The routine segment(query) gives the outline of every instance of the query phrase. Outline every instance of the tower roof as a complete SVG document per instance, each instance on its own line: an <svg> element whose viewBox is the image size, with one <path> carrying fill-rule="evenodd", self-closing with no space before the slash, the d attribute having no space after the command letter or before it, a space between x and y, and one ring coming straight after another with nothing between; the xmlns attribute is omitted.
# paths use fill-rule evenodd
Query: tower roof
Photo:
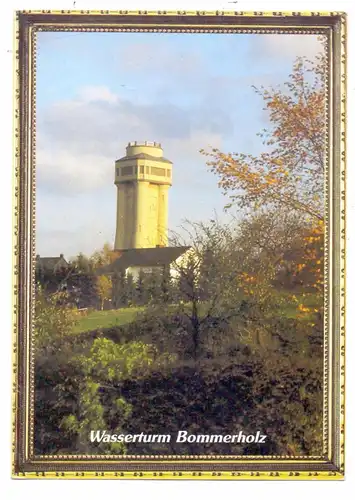
<svg viewBox="0 0 355 500"><path fill-rule="evenodd" d="M162 157L158 157L145 153L139 153L135 155L126 156L122 157L115 161L131 160L136 159L143 159L159 161L160 162L172 164L172 162L166 158Z"/></svg>

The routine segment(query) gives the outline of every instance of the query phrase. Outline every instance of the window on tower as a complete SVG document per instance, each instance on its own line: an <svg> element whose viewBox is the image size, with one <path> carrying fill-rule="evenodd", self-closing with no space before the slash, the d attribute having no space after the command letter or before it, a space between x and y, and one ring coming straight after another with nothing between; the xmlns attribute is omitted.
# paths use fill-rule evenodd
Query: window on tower
<svg viewBox="0 0 355 500"><path fill-rule="evenodd" d="M140 174L144 174L144 167L142 164L140 167Z"/></svg>
<svg viewBox="0 0 355 500"><path fill-rule="evenodd" d="M165 169L164 169L157 167L151 167L151 173L152 175L161 176L165 176Z"/></svg>
<svg viewBox="0 0 355 500"><path fill-rule="evenodd" d="M122 174L123 176L128 175L132 175L133 173L133 167L131 166L124 166L126 167L122 167Z"/></svg>

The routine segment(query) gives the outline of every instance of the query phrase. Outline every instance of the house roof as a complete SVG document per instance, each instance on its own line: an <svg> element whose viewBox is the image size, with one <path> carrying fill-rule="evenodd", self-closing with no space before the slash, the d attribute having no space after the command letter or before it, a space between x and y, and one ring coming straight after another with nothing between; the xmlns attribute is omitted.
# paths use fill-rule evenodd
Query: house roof
<svg viewBox="0 0 355 500"><path fill-rule="evenodd" d="M122 255L112 263L99 269L97 274L110 274L123 271L130 267L160 267L171 264L173 262L192 247L186 246L182 246L180 247L164 247L146 248L130 249L122 251Z"/></svg>
<svg viewBox="0 0 355 500"><path fill-rule="evenodd" d="M67 261L66 261L62 255L61 255L57 257L43 257L37 256L36 261L37 264L44 268L49 269L54 269L56 265L60 262L64 263L64 264L68 265Z"/></svg>
<svg viewBox="0 0 355 500"><path fill-rule="evenodd" d="M158 157L145 153L140 153L138 154L129 156L125 156L115 161L119 161L128 160L140 159L144 159L162 162L172 164L172 162L166 158L162 157Z"/></svg>

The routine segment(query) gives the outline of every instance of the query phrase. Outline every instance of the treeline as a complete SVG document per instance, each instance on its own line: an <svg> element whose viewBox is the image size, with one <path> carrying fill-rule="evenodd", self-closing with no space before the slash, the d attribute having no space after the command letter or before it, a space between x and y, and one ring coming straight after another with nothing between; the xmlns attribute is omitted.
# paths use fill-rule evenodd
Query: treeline
<svg viewBox="0 0 355 500"><path fill-rule="evenodd" d="M122 307L139 306L163 303L167 304L176 303L182 300L189 300L188 288L197 278L195 266L185 267L184 272L173 278L171 274L170 266L151 268L147 271L141 270L135 278L131 274L123 272L109 275L98 275L95 268L79 267L76 262L70 262L68 268L60 269L55 272L47 271L36 272L36 284L49 296L59 291L65 291L67 304L80 308L111 309L118 309ZM208 294L206 289L206 299ZM202 279L200 284L202 287Z"/></svg>
<svg viewBox="0 0 355 500"><path fill-rule="evenodd" d="M135 276L125 271L107 274L103 274L99 272L101 268L113 262L118 257L109 244L105 244L103 248L92 256L88 257L81 253L69 262L68 267L55 270L41 269L36 269L36 282L48 297L58 291L66 291L67 303L80 308L96 308L105 309L156 304L170 304L182 301L190 301L197 296L199 300L208 300L210 296L209 288L211 285L208 281L212 270L216 267L214 260L219 252L217 248L213 249L204 243L203 246L196 244L194 253L181 264L174 262L170 265L158 267L142 268ZM206 229L202 224L198 231L204 233Z"/></svg>
<svg viewBox="0 0 355 500"><path fill-rule="evenodd" d="M166 303L219 301L216 296L223 295L222 288L230 290L232 280L234 293L258 296L259 291L284 292L301 303L300 291L305 296L313 296L322 293L323 281L323 223L312 224L294 214L279 211L254 216L237 225L222 226L218 222L186 224L185 229L188 239L181 238L174 243L192 246L192 254L182 263L159 268L141 269L136 278L124 272L108 275L100 275L96 272L102 267L114 261L118 256L108 244L89 258L82 254L71 260L68 267L56 271L36 270L36 281L48 295L60 290L67 290L68 303L79 308L106 309Z"/></svg>

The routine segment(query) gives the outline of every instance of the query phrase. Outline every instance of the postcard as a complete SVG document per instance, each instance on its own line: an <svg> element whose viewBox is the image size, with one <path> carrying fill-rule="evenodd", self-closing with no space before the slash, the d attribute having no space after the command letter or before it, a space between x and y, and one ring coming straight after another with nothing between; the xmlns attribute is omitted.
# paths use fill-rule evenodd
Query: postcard
<svg viewBox="0 0 355 500"><path fill-rule="evenodd" d="M333 12L192 12L68 11L18 12L16 18L14 188L14 301L13 478L290 479L342 479L344 474L344 419L345 99L346 14Z"/></svg>

